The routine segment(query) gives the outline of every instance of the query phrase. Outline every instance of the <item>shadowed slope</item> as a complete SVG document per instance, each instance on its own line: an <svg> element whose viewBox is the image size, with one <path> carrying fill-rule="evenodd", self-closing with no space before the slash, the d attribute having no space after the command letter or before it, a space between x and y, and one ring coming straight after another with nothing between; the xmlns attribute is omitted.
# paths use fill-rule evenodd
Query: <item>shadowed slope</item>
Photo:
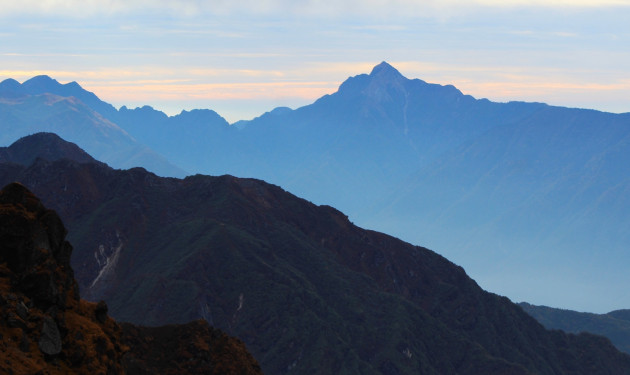
<svg viewBox="0 0 630 375"><path fill-rule="evenodd" d="M55 212L44 207L39 200L22 185L13 182L0 191L0 329L0 373L5 374L200 374L260 374L258 366L241 342L209 327L206 322L196 322L185 325L156 328L141 328L127 324L122 328L107 315L107 306L104 302L90 303L79 299L78 288L70 266L71 246L65 239L66 230Z"/></svg>

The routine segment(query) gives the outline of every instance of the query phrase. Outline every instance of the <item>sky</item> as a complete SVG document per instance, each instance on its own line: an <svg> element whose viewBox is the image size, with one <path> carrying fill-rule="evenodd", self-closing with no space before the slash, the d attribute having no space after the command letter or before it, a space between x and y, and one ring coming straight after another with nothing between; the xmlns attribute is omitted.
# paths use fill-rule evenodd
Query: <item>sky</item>
<svg viewBox="0 0 630 375"><path fill-rule="evenodd" d="M369 72L378 62L387 61L409 78L418 78L432 83L453 84L466 94L501 102L513 100L544 102L555 105L588 108L619 113L630 111L630 0L467 0L363 0L273 0L211 1L191 0L173 1L151 0L0 0L0 80L12 78L22 82L36 75L46 74L63 83L75 81L116 107L150 105L171 115L195 108L212 108L231 122L255 117L278 106L299 107L333 92L348 77Z"/></svg>

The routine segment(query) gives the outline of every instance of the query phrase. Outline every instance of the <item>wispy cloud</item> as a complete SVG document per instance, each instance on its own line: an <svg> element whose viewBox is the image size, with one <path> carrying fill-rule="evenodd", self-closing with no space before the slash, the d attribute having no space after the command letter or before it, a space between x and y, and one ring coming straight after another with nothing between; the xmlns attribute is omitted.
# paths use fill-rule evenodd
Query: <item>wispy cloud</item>
<svg viewBox="0 0 630 375"><path fill-rule="evenodd" d="M459 0L374 0L247 0L233 1L221 0L213 1L191 0L165 1L145 0L24 0L3 3L0 9L0 16L7 16L19 14L44 15L54 15L70 17L134 15L145 14L157 14L186 17L193 17L203 14L216 14L220 15L235 14L289 14L296 15L352 17L358 15L381 16L386 15L409 16L438 15L447 10L470 9L478 6L495 7L546 7L593 8L630 6L630 0Z"/></svg>

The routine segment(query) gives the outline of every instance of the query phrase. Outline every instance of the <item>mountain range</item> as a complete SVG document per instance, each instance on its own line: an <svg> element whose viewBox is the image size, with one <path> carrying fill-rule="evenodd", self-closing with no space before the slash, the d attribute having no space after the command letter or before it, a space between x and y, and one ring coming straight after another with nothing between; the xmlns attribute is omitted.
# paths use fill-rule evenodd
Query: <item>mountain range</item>
<svg viewBox="0 0 630 375"><path fill-rule="evenodd" d="M63 85L47 77L37 77L21 84L10 79L0 84L0 123L5 144L36 131L52 131L81 146L99 159L119 169L138 165L164 176L184 177L185 172L219 175L224 174L262 179L318 204L327 204L342 210L357 224L431 247L461 265L484 287L519 300L589 311L608 311L628 306L630 292L618 286L630 282L624 265L628 263L630 189L629 168L630 113L616 114L522 102L498 103L465 95L452 86L432 84L405 77L384 61L367 74L351 77L340 85L339 90L299 109L278 108L251 120L230 125L212 110L195 110L170 117L150 107L116 109L74 83Z"/></svg>
<svg viewBox="0 0 630 375"><path fill-rule="evenodd" d="M266 374L306 373L373 374L626 374L630 369L630 356L618 352L607 339L589 334L572 335L546 329L507 298L483 291L462 269L431 250L409 244L384 234L355 227L343 213L329 206L318 206L261 180L197 175L180 179L159 177L143 169L115 170L102 163L94 162L75 145L66 144L52 133L32 135L1 151L0 155L10 155L0 165L0 183L20 181L37 194L45 205L56 210L69 229L68 238L75 247L71 261L80 290L91 300L105 299L113 318L145 325L181 323L200 318L244 341ZM31 158L21 157L29 150ZM33 162L22 165L19 159Z"/></svg>
<svg viewBox="0 0 630 375"><path fill-rule="evenodd" d="M21 84L15 80L9 79L0 82L0 143L9 144L26 135L41 132L53 132L69 140L79 143L95 156L113 166L120 168L129 168L139 165L143 165L161 174L179 176L185 176L185 172L145 145L137 141L121 128L106 117L108 113L116 111L112 106L101 101L92 93L85 91L75 82L63 85L48 76L37 76Z"/></svg>

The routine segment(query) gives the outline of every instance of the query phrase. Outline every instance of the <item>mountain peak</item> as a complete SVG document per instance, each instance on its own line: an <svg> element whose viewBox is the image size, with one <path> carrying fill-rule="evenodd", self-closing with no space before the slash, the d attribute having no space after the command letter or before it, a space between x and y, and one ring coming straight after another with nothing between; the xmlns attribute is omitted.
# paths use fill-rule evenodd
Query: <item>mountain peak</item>
<svg viewBox="0 0 630 375"><path fill-rule="evenodd" d="M21 84L17 81L13 79L9 78L0 82L0 95L5 96L18 96L24 93Z"/></svg>
<svg viewBox="0 0 630 375"><path fill-rule="evenodd" d="M99 163L83 150L73 143L65 141L56 134L43 132L23 137L16 141L8 147L0 147L0 162L7 161L24 165L29 166L38 158L53 161L61 159L69 159L81 163Z"/></svg>
<svg viewBox="0 0 630 375"><path fill-rule="evenodd" d="M0 83L0 88L10 88L12 89L19 88L20 84L19 82L14 79L10 78L8 79L6 79L1 82Z"/></svg>
<svg viewBox="0 0 630 375"><path fill-rule="evenodd" d="M60 86L60 83L56 80L52 78L47 75L38 75L24 82L23 82L22 86L26 89L31 90L37 90L43 92L47 92L47 91Z"/></svg>
<svg viewBox="0 0 630 375"><path fill-rule="evenodd" d="M401 73L391 65L384 61L379 64L375 66L370 74L371 77L382 76L392 78L398 78L403 77Z"/></svg>
<svg viewBox="0 0 630 375"><path fill-rule="evenodd" d="M64 97L74 97L105 117L112 120L117 113L116 109L111 105L102 101L93 93L84 89L81 85L74 81L68 83L62 84L56 80L46 75L38 75L22 83L19 93L31 95L52 94Z"/></svg>

